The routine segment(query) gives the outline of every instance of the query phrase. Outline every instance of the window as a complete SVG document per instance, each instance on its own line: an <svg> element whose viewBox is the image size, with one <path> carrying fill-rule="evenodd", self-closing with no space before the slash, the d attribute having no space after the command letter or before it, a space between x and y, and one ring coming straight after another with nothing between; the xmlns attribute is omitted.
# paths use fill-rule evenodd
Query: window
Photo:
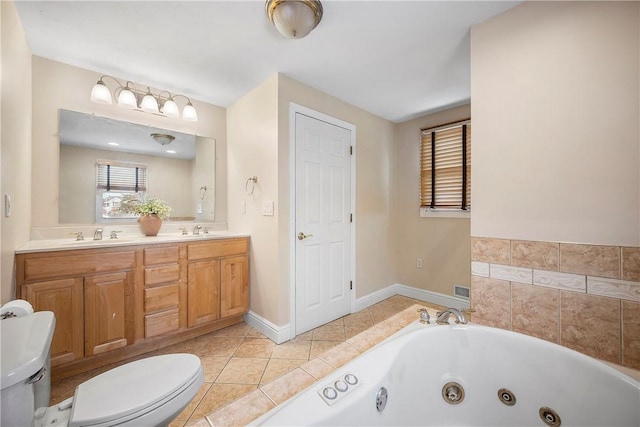
<svg viewBox="0 0 640 427"><path fill-rule="evenodd" d="M147 184L147 169L146 165L130 163L99 160L96 162L97 182L97 210L99 219L117 219L136 218L137 215L132 214L121 211L120 206L123 199L128 196L145 192Z"/></svg>
<svg viewBox="0 0 640 427"><path fill-rule="evenodd" d="M470 209L471 203L471 128L470 119L433 128L422 130L420 159L421 167L420 199L421 207L436 210L441 209L466 211Z"/></svg>

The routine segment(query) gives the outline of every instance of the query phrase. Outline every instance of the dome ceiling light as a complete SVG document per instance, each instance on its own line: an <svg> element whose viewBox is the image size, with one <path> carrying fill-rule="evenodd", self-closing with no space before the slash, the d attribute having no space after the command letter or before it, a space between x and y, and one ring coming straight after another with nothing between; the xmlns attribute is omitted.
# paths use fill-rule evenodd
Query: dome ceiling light
<svg viewBox="0 0 640 427"><path fill-rule="evenodd" d="M321 2L317 0L267 0L265 6L266 13L269 19L280 33L286 37L294 39L299 39L308 35L318 24L321 20L323 15L323 8Z"/></svg>

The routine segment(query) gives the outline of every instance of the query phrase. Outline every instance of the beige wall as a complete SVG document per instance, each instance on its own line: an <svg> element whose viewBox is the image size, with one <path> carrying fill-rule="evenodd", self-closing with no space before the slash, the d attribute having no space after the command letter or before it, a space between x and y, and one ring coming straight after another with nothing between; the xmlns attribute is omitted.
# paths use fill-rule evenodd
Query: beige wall
<svg viewBox="0 0 640 427"><path fill-rule="evenodd" d="M33 227L58 226L58 160L59 156L58 129L59 109L67 109L147 125L210 137L216 139L216 178L215 182L216 200L216 221L226 222L226 183L227 170L226 159L226 112L224 108L193 100L192 101L198 112L199 121L194 123L171 118L157 116L120 108L116 105L102 105L91 102L89 98L91 89L101 74L38 57L33 57L33 148L32 223Z"/></svg>
<svg viewBox="0 0 640 427"><path fill-rule="evenodd" d="M279 242L277 225L283 209L278 202L278 95L277 91L278 77L274 75L228 108L227 119L228 138L229 230L245 232L251 234L250 257L250 309L275 324L281 325L287 322L287 318L281 318L280 288L287 285L280 282L281 272L278 267L278 257L283 243ZM275 201L274 216L262 216L262 205L265 200ZM247 178L257 176L258 180L252 195L247 194L246 187ZM246 213L241 213L241 206L244 202Z"/></svg>
<svg viewBox="0 0 640 427"><path fill-rule="evenodd" d="M471 29L471 73L473 133L471 234L472 238L472 279L471 300L475 321L537 336L606 360L637 368L640 364L640 158L640 4L636 2L526 2Z"/></svg>
<svg viewBox="0 0 640 427"><path fill-rule="evenodd" d="M289 170L290 160L289 109L292 102L352 124L356 126L355 168L356 228L356 269L355 273L356 297L359 298L397 282L396 267L396 255L398 249L396 207L397 205L396 180L397 153L394 141L395 124L388 121L280 74L279 97L279 174L281 178L279 184L280 193L287 196L281 198L280 238L288 243L289 235L289 205L288 195L292 171ZM288 265L288 246L281 251L281 262Z"/></svg>
<svg viewBox="0 0 640 427"><path fill-rule="evenodd" d="M193 160L175 159L156 156L147 156L137 154L94 149L68 145L61 145L60 150L60 184L59 202L60 206L59 219L61 223L76 223L89 224L94 222L96 217L96 159L146 164L147 168L148 180L147 194L156 196L169 202L172 208L171 217L193 217L195 210L196 191L189 192L185 189L193 189L196 183L192 183Z"/></svg>
<svg viewBox="0 0 640 427"><path fill-rule="evenodd" d="M29 240L31 209L31 122L32 91L31 76L32 57L13 2L4 1L0 3L1 33L1 139L0 153L1 163L1 195L10 194L12 201L12 215L7 219L3 211L1 217L1 265L0 269L1 291L1 302L5 303L14 297L14 250Z"/></svg>
<svg viewBox="0 0 640 427"><path fill-rule="evenodd" d="M639 23L638 2L527 2L473 28L471 42L471 73L473 132L472 169L472 235L533 240L578 242L600 244L640 245Z"/></svg>
<svg viewBox="0 0 640 427"><path fill-rule="evenodd" d="M394 192L396 155L393 141L394 124L282 75L274 75L229 108L228 116L229 142L229 224L231 230L251 232L252 237L251 310L276 325L284 325L289 322L290 297L290 208L289 109L292 102L356 125L356 254L356 296L360 297L395 283L396 279L395 256L397 245L395 215L396 197ZM247 196L244 192L246 179L254 174L259 178L254 196ZM262 202L266 200L275 200L275 217L261 217ZM246 214L240 214L240 203L246 202Z"/></svg>
<svg viewBox="0 0 640 427"><path fill-rule="evenodd" d="M453 284L470 285L470 218L419 217L420 166L419 165L421 129L470 118L470 104L432 114L397 125L396 141L398 153L396 192L398 196L398 250L397 254L398 270L398 283L416 288L453 296ZM416 258L423 258L423 269L416 268Z"/></svg>

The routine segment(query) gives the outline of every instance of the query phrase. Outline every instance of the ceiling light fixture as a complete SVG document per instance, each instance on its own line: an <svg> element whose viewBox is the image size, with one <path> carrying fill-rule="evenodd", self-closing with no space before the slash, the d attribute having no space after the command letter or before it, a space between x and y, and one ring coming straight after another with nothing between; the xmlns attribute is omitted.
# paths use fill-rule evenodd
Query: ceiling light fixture
<svg viewBox="0 0 640 427"><path fill-rule="evenodd" d="M164 146L170 144L174 139L175 141L175 136L169 134L155 133L151 133L150 135L155 141Z"/></svg>
<svg viewBox="0 0 640 427"><path fill-rule="evenodd" d="M188 97L178 94L173 94L167 91L163 91L157 94L152 93L148 86L145 91L137 88L132 82L128 81L123 85L119 80L111 76L103 75L93 87L91 91L91 101L102 104L113 104L113 97L111 92L104 82L104 78L109 78L116 82L117 86L112 94L117 98L118 105L123 108L139 110L153 114L162 115L175 118L180 117L179 107L175 101L175 97L180 97L185 98L187 102L182 112L182 119L189 121L197 121L198 119L196 110Z"/></svg>
<svg viewBox="0 0 640 427"><path fill-rule="evenodd" d="M297 39L302 38L309 34L318 24L321 20L323 15L323 8L321 2L317 0L267 0L265 6L266 12L269 19L280 33L288 38Z"/></svg>

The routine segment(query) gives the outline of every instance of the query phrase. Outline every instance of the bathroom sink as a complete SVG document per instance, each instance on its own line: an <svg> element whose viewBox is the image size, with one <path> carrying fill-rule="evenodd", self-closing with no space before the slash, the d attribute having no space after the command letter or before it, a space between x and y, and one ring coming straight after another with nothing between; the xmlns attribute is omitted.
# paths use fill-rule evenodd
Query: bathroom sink
<svg viewBox="0 0 640 427"><path fill-rule="evenodd" d="M85 245L90 246L96 245L97 246L115 244L122 243L120 244L135 242L133 241L139 240L135 237L129 237L123 238L121 237L117 239L108 239L96 240L90 239L82 240L76 241L78 240L68 241L63 243L64 245L77 246L81 246Z"/></svg>

